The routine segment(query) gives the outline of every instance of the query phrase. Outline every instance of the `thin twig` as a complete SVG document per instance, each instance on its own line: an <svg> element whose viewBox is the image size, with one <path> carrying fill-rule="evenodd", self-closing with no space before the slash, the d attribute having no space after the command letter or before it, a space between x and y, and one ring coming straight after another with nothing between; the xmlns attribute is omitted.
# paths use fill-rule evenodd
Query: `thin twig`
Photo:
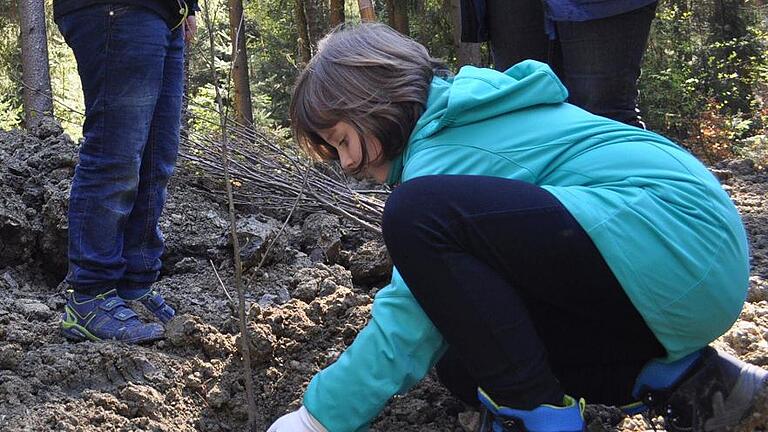
<svg viewBox="0 0 768 432"><path fill-rule="evenodd" d="M235 303L233 299L229 293L214 264L212 260L209 259L209 262L219 283L228 299L229 299L230 303L234 308L235 304Z"/></svg>

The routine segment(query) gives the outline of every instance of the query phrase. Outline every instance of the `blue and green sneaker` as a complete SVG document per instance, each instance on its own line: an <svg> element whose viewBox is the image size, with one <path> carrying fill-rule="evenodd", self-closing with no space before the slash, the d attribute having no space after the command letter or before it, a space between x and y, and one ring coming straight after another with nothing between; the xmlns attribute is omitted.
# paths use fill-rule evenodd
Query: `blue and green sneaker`
<svg viewBox="0 0 768 432"><path fill-rule="evenodd" d="M543 404L532 410L523 410L497 405L482 389L478 387L478 397L482 405L481 420L479 432L582 432L587 431L583 415L585 407L584 399L577 400L572 397L566 395L563 400L563 406L558 406Z"/></svg>
<svg viewBox="0 0 768 432"><path fill-rule="evenodd" d="M129 301L138 301L148 310L156 316L164 324L169 322L175 315L175 310L169 305L166 302L160 293L153 288L141 287L136 288L132 287L125 287L119 286L117 289L118 296L124 300Z"/></svg>
<svg viewBox="0 0 768 432"><path fill-rule="evenodd" d="M115 340L130 343L142 343L162 339L164 335L164 328L158 323L143 323L134 311L127 306L124 300L117 296L115 289L93 297L69 291L61 324L63 335L70 339L79 341L86 340L98 341L107 340Z"/></svg>

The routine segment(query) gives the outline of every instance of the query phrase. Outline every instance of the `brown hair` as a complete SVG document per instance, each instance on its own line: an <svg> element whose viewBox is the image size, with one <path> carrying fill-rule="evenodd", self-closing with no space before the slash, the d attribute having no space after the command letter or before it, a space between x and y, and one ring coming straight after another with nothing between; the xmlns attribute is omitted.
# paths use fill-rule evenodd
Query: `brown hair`
<svg viewBox="0 0 768 432"><path fill-rule="evenodd" d="M402 152L419 117L423 112L433 75L447 76L451 74L442 61L431 57L424 46L381 23L343 24L334 29L319 42L317 52L297 79L290 106L290 115L294 137L301 147L315 159L338 160L337 151L316 132L330 128L342 120L352 125L360 136L363 147L363 158L356 171L360 170L368 161L365 143L365 136L375 136L382 143L382 157L390 161Z"/></svg>

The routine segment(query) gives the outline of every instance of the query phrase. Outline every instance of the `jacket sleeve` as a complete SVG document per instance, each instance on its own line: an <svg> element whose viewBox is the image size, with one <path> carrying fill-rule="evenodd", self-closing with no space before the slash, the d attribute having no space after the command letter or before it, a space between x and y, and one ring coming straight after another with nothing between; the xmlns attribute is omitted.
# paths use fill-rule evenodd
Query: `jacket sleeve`
<svg viewBox="0 0 768 432"><path fill-rule="evenodd" d="M199 6L199 4L198 0L185 0L189 10L188 13L190 15L195 15L196 12L201 10Z"/></svg>
<svg viewBox="0 0 768 432"><path fill-rule="evenodd" d="M381 410L393 395L404 393L424 377L445 351L445 343L440 333L420 307L396 269L393 269L392 282L376 295L373 303L371 320L336 362L320 372L312 379L304 396L304 404L308 411L331 432L350 432L367 430L369 423Z"/></svg>

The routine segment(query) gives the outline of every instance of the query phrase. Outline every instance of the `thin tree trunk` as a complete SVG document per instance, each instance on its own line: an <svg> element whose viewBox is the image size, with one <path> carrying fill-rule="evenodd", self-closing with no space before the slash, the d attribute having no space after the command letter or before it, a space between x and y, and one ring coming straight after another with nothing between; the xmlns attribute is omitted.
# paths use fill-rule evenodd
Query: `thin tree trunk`
<svg viewBox="0 0 768 432"><path fill-rule="evenodd" d="M245 34L245 23L242 0L228 0L229 9L230 35L232 42L232 49L233 63L232 70L234 89L234 98L236 118L238 122L244 125L253 125L253 118L251 96L249 83L248 62Z"/></svg>
<svg viewBox="0 0 768 432"><path fill-rule="evenodd" d="M294 0L294 14L298 35L298 39L297 43L300 57L303 64L307 64L311 59L311 54L309 34L304 4L304 0Z"/></svg>
<svg viewBox="0 0 768 432"><path fill-rule="evenodd" d="M254 431L256 408L253 387L253 380L250 349L251 343L246 321L247 317L245 309L246 303L242 275L241 251L237 231L236 223L237 219L233 196L230 171L230 153L228 141L229 134L227 118L215 66L215 46L213 24L210 15L210 4L205 0L204 13L209 41L209 49L210 67L214 84L216 105L219 112L221 139L221 158L223 162L224 180L229 211L230 233L232 237L235 286L238 294L238 317L241 340L241 347L243 370L243 379L245 386L245 398L247 406L247 431Z"/></svg>
<svg viewBox="0 0 768 432"><path fill-rule="evenodd" d="M374 10L373 5L371 0L358 0L359 7L361 19L364 22L372 22L376 21L375 11Z"/></svg>
<svg viewBox="0 0 768 432"><path fill-rule="evenodd" d="M330 26L334 27L344 22L345 22L345 4L344 0L330 0Z"/></svg>
<svg viewBox="0 0 768 432"><path fill-rule="evenodd" d="M446 6L450 11L452 26L452 35L453 43L456 53L459 67L466 65L482 66L480 43L466 43L461 41L461 19L460 0L446 0Z"/></svg>
<svg viewBox="0 0 768 432"><path fill-rule="evenodd" d="M18 1L22 48L22 75L24 83L24 105L26 122L29 123L32 118L39 115L52 115L53 111L48 51L46 33L46 27L44 3L39 0L22 0Z"/></svg>
<svg viewBox="0 0 768 432"><path fill-rule="evenodd" d="M183 140L187 139L189 135L189 102L191 98L190 91L190 56L185 52L184 61L184 77L183 96L181 116L181 122L180 135Z"/></svg>
<svg viewBox="0 0 768 432"><path fill-rule="evenodd" d="M310 51L314 52L319 41L327 32L328 28L328 14L327 5L324 0L304 0L305 10L305 15L307 22L307 26L308 30Z"/></svg>

